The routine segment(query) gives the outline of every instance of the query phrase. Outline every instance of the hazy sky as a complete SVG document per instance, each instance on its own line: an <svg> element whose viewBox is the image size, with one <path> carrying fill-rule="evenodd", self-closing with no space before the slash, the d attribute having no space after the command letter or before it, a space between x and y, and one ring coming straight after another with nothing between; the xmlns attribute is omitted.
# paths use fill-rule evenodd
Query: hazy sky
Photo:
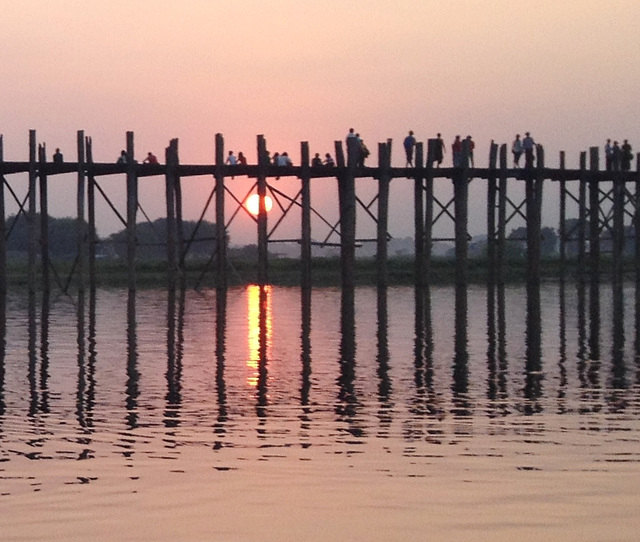
<svg viewBox="0 0 640 542"><path fill-rule="evenodd" d="M134 130L138 160L150 150L162 157L170 138L179 137L181 163L212 163L215 133L223 133L227 149L242 150L254 163L257 134L264 134L271 152L287 150L297 163L301 141L309 141L312 152L333 152L333 142L355 126L374 152L370 162L377 163L377 142L394 139L394 164L403 165L401 140L411 128L422 141L441 131L448 145L456 134L474 135L478 166L486 165L489 142L509 143L517 132L529 131L545 147L548 166L558 164L558 151L565 149L569 168L577 166L579 152L608 138L627 139L640 151L640 125L637 114L640 79L640 3L636 0L539 0L531 3L502 0L393 0L307 1L295 0L173 0L3 0L0 21L0 57L3 79L0 89L0 131L4 136L4 160L27 160L28 129L36 129L38 142L46 142L49 155L60 146L67 160L75 160L76 131L80 129L93 138L95 161L113 161L124 146L126 130ZM413 222L405 211L412 195L410 181L398 179L392 185L392 236L412 235ZM210 178L185 182L185 215L196 219L210 190ZM51 196L51 215L74 215L73 175L59 180L57 193ZM158 179L141 182L141 203L153 218L165 212ZM311 190L317 204L327 203L327 215L338 215L333 182ZM231 227L231 242L255 240L254 227L243 218ZM104 235L121 226L104 206L100 211L99 233ZM119 200L123 183L116 178L103 180L105 190ZM483 228L483 205L470 226L476 234ZM281 181L280 188L295 195L297 182ZM237 179L239 198L251 185ZM359 216L361 235L367 235L366 219ZM484 187L477 181L471 195L484 193Z"/></svg>

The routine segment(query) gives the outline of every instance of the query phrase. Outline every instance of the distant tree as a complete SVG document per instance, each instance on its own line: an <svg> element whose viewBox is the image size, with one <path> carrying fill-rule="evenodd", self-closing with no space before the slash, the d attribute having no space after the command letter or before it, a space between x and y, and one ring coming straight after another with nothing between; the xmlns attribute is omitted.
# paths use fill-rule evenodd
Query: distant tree
<svg viewBox="0 0 640 542"><path fill-rule="evenodd" d="M77 251L77 219L69 217L61 218L48 217L49 251L51 257L65 259L74 258ZM6 220L7 242L7 250L16 253L26 253L28 249L28 224L26 214L10 215ZM36 241L39 249L41 242L41 214L35 214ZM87 227L86 221L83 226Z"/></svg>
<svg viewBox="0 0 640 542"><path fill-rule="evenodd" d="M541 230L541 238L540 251L542 256L548 257L557 254L558 240L558 236L554 228L544 226ZM527 229L525 225L512 230L508 236L510 242L516 249L511 255L515 257L525 257L527 248Z"/></svg>
<svg viewBox="0 0 640 542"><path fill-rule="evenodd" d="M167 249L167 218L159 218L152 222L143 222L136 224L137 252L140 259L166 259ZM209 222L183 221L182 226L184 247L187 252L186 257L208 257L215 251L216 243L216 224ZM106 240L113 248L114 252L121 257L126 257L127 230L122 230L109 236Z"/></svg>

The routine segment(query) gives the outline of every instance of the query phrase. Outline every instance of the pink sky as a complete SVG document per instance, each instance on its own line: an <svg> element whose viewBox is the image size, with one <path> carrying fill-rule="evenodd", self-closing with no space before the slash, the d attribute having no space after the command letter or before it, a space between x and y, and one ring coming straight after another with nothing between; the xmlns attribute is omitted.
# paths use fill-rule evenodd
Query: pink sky
<svg viewBox="0 0 640 542"><path fill-rule="evenodd" d="M448 143L457 134L472 134L477 144L478 166L485 166L489 142L509 143L516 132L531 131L536 141L545 145L548 166L557 166L559 150L566 150L569 167L577 167L578 153L609 138L628 139L640 151L640 124L636 115L640 72L638 65L640 1L541 0L517 3L505 0L444 2L428 0L363 1L237 0L231 3L213 0L155 1L10 0L3 5L0 27L3 83L0 87L0 131L4 136L5 160L27 160L28 129L37 129L38 142L46 142L49 155L59 146L68 160L75 160L76 131L81 129L93 138L96 161L113 161L125 144L125 131L136 132L136 155L141 160L149 149L162 157L170 138L179 137L182 163L212 163L215 133L223 133L227 149L242 150L255 162L256 134L264 134L271 152L287 150L297 163L301 141L309 141L312 152L333 152L333 140L342 139L348 128L354 126L375 152L378 142L394 138L394 164L402 166L401 140L411 128L423 142L440 130ZM396 236L412 235L413 224L405 209L413 191L409 181L397 179L392 186L391 233ZM74 215L73 176L55 181L59 188L49 199L53 216ZM211 179L191 180L185 188L187 218L198 218ZM141 187L142 206L154 218L164 213L164 198L158 198L157 180L144 180ZM333 184L312 189L315 203L326 208L327 217L337 214ZM252 224L244 219L231 226L231 242L250 242L256 238ZM103 236L121 227L107 209L100 211L99 233ZM104 187L117 201L121 197L123 182L105 178ZM482 233L484 206L471 220L472 233ZM279 187L294 195L298 183L282 180ZM363 216L358 234L366 237L372 232ZM472 186L472 197L481 196L485 188L479 182ZM238 196L250 186L238 178ZM376 190L363 187L363 199ZM295 230L298 219L293 217L289 232ZM553 225L553 208L546 217Z"/></svg>

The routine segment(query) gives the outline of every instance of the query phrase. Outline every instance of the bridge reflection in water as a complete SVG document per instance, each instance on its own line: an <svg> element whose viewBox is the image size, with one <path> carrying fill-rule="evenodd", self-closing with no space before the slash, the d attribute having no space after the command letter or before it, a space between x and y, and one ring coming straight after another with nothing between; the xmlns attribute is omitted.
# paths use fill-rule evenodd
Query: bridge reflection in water
<svg viewBox="0 0 640 542"><path fill-rule="evenodd" d="M331 404L336 420L345 423L345 430L358 439L365 433L362 417L374 400L380 435L388 433L403 401L411 415L437 420L447 417L459 420L464 431L464 420L484 413L491 418L517 411L529 416L549 410L551 402L559 414L576 408L575 395L583 411L637 409L640 368L637 363L637 326L630 341L624 315L632 301L620 284L611 286L560 283L541 287L529 286L519 288L496 286L484 290L459 287L431 289L427 287L409 289L316 290L250 286L245 289L211 291L210 315L199 312L205 332L196 346L188 303L204 303L183 290L155 291L153 314L159 314L158 300L166 297L164 387L162 422L167 429L181 427L183 405L199 401L192 393L195 365L210 375L211 396L205 399L216 404L214 431L219 446L228 433L230 411L245 407L250 396L258 419L268 419L275 404L298 405L300 418L310 423L318 402ZM97 336L102 335L98 317L100 292L90 290L87 301L81 292L74 301L77 307L75 413L77 425L89 433L95 430L97 410L104 408L100 398L119 391L103 387L114 385L100 382L107 362L117 371L117 361L97 347ZM51 367L50 342L60 343L60 336L51 336L49 293L43 292L39 304L32 303L28 311L27 364L23 366L28 388L28 414L33 419L52 413L52 383L60 378ZM146 351L150 340L140 334L137 294L132 290L126 294L126 350L123 422L131 430L139 428L141 412L149 406L149 383L158 378L147 362L141 367L141 344ZM20 403L6 384L22 369L7 353L17 350L13 331L11 349L7 344L7 332L17 319L4 296L0 301L0 419ZM238 353L244 329L244 383L238 380ZM282 317L298 326L296 345L291 343L291 328L283 335ZM398 297L403 297L403 308L413 305L413 317L398 312ZM297 382L286 398L281 378ZM509 302L509 297L526 290L524 304ZM400 353L406 351L409 328L413 334L410 358ZM447 334L442 328L444 320L454 323ZM524 308L524 322L511 313ZM317 314L313 314L315 299L322 299ZM486 300L486 311L479 308L478 299ZM236 303L239 296L245 300L244 310ZM484 339L478 339L478 328L484 327ZM60 397L60 385L56 382L54 397ZM233 314L229 316L229 298L233 299ZM286 294L287 306L277 303ZM334 384L326 385L329 372ZM433 314L434 294L438 313ZM445 312L453 308L452 320ZM335 336L336 350L329 344ZM510 328L523 329L520 335ZM159 322L144 323L158 327Z"/></svg>

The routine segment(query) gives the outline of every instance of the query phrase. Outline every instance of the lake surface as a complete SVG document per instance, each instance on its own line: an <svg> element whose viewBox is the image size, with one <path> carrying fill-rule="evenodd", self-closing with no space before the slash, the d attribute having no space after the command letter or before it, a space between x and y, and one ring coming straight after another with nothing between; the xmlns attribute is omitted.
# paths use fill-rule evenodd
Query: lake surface
<svg viewBox="0 0 640 542"><path fill-rule="evenodd" d="M252 540L404 540L527 540L636 541L640 530L640 383L633 287L600 286L599 291L552 283L535 290L517 286L490 292L484 287L437 287L418 293L407 287L355 290L315 289L308 296L296 288L250 286L226 291L187 292L102 290L82 298L59 295L28 301L26 294L11 294L6 301L0 371L0 540L103 541Z"/></svg>

